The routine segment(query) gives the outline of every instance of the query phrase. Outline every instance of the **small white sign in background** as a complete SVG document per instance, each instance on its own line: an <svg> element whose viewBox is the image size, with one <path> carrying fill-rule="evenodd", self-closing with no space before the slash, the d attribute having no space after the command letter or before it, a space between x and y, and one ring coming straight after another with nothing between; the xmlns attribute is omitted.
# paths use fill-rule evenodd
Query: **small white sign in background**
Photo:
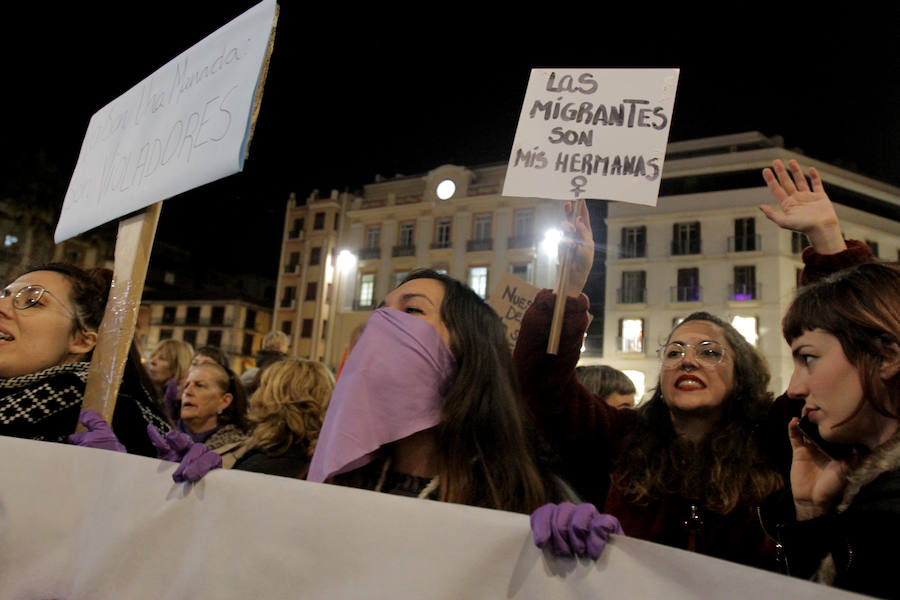
<svg viewBox="0 0 900 600"><path fill-rule="evenodd" d="M580 198L606 199L655 206L658 194L676 92L679 69L532 69L510 158L503 192L504 196L536 197L569 200Z"/></svg>
<svg viewBox="0 0 900 600"><path fill-rule="evenodd" d="M172 60L124 94L100 110L91 118L65 199L55 235L57 243L97 226L188 190L241 171L249 137L251 113L275 17L276 0L264 0Z"/></svg>

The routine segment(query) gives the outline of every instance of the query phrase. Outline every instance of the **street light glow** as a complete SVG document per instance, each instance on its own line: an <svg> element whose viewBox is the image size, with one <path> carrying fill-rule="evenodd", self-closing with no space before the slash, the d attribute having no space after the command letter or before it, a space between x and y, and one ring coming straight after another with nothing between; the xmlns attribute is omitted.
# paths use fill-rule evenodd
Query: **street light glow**
<svg viewBox="0 0 900 600"><path fill-rule="evenodd" d="M541 247L544 253L551 258L557 256L558 252L558 246L563 237L561 231L557 229L550 229L545 232L545 236L541 244Z"/></svg>
<svg viewBox="0 0 900 600"><path fill-rule="evenodd" d="M345 249L340 251L337 257L336 264L338 272L346 272L352 269L356 265L357 259L356 255Z"/></svg>

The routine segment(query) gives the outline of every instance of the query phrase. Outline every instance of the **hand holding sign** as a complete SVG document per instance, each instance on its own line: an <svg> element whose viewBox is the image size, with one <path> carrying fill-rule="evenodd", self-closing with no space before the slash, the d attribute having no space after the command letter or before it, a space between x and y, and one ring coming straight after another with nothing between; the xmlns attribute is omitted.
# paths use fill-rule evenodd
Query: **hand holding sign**
<svg viewBox="0 0 900 600"><path fill-rule="evenodd" d="M564 291L566 296L576 297L580 295L586 283L593 263L594 249L593 235L586 202L566 203L566 213L575 223L567 221L564 225L565 231L566 245L574 244L574 250L569 267L569 276ZM560 253L564 251L561 244ZM575 214L576 209L580 212Z"/></svg>

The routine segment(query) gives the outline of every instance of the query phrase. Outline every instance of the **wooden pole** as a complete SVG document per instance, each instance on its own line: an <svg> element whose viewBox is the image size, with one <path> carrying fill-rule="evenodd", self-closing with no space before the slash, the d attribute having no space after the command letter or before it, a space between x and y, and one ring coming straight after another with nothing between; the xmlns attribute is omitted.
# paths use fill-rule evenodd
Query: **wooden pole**
<svg viewBox="0 0 900 600"><path fill-rule="evenodd" d="M120 221L116 246L113 280L103 320L98 333L98 343L94 350L88 377L82 409L94 410L110 424L122 376L134 335L138 312L154 238L161 209L162 202L157 202L138 214Z"/></svg>
<svg viewBox="0 0 900 600"><path fill-rule="evenodd" d="M579 240L575 239L570 242L566 242L566 247L561 254L559 279L556 290L556 295L547 348L547 353L554 355L558 354L558 349L566 301L565 295L568 284L570 265L574 257ZM573 207L572 218L573 222L581 212L584 199L579 198Z"/></svg>

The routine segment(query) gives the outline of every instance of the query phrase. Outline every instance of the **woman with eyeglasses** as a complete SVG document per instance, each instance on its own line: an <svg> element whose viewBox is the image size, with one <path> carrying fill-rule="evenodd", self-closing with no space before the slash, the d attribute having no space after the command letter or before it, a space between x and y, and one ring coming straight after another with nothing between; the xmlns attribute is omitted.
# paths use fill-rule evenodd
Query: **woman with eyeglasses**
<svg viewBox="0 0 900 600"><path fill-rule="evenodd" d="M111 271L98 269L88 272L69 264L52 263L28 269L0 291L0 435L61 442L75 431L83 398L90 360L107 302ZM139 363L139 354L132 344L113 419L119 442L130 452L154 457L155 450L145 435L147 423L162 429L169 429L160 408L152 399L150 383ZM89 418L94 426L102 428L109 426L93 416Z"/></svg>
<svg viewBox="0 0 900 600"><path fill-rule="evenodd" d="M784 430L791 417L799 414L801 402L783 395L775 403L767 389L770 376L763 357L728 323L706 313L693 313L673 329L660 350L660 378L652 398L634 410L615 410L579 385L574 371L588 319L588 300L581 292L593 258L593 241L585 214L575 225L579 244L568 294L558 356L545 354L554 298L548 289L540 293L523 318L515 354L522 390L541 430L559 452L576 490L588 501L619 519L625 534L761 568L777 569L776 545L759 524L757 508L766 497L784 487L790 468L791 448ZM768 170L763 174L782 211L767 207L762 211L779 226L806 233L814 247L803 255L808 279L872 257L867 248L856 242L845 246L834 210L814 169L810 191L796 162L792 160L793 182L780 161L774 162L775 174ZM531 515L535 541L558 554L582 553L598 511L594 506L546 505Z"/></svg>

